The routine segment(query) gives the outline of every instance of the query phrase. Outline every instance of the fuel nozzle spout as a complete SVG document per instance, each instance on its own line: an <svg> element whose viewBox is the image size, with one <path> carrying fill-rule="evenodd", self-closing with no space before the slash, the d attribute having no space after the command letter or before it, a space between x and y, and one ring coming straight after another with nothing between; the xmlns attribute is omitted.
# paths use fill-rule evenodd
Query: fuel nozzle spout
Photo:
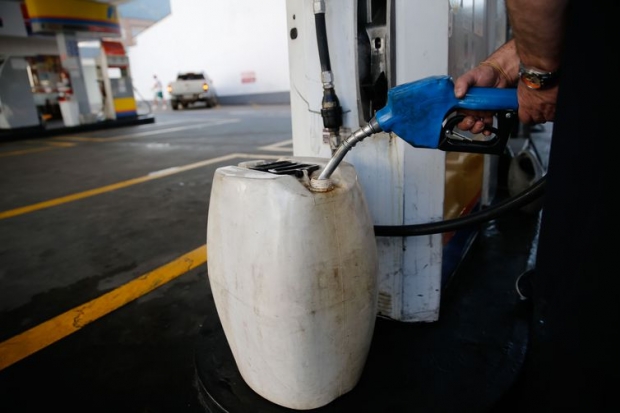
<svg viewBox="0 0 620 413"><path fill-rule="evenodd" d="M374 117L368 122L368 124L356 131L343 141L319 175L318 180L328 180L348 152L350 150L359 142L369 136L382 131L382 129Z"/></svg>

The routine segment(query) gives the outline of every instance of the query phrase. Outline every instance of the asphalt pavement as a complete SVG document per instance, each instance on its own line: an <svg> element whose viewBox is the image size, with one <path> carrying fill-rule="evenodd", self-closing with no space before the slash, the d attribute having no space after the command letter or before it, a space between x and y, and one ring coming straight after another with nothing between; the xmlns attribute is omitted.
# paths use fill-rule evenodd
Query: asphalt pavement
<svg viewBox="0 0 620 413"><path fill-rule="evenodd" d="M52 135L0 142L0 270L0 412L17 413L57 409L61 411L140 412L205 412L195 381L194 350L198 333L206 317L215 317L206 271L206 223L212 177L216 168L251 159L292 154L290 106L243 106L154 111L155 123L97 130L70 130Z"/></svg>
<svg viewBox="0 0 620 413"><path fill-rule="evenodd" d="M269 105L265 106L226 106L154 111L155 122L96 130L64 131L58 134L0 141L0 363L0 413L16 413L58 410L66 412L197 413L212 412L261 413L290 411L263 400L247 388L235 367L219 324L207 277L206 223L213 172L219 167L256 159L272 159L293 154L290 106ZM515 380L527 345L528 328L514 287L517 276L530 266L537 230L537 216L516 211L482 226L466 260L443 295L440 322L421 325L408 325L383 319L378 320L368 363L358 387L320 412L483 412L500 402Z"/></svg>

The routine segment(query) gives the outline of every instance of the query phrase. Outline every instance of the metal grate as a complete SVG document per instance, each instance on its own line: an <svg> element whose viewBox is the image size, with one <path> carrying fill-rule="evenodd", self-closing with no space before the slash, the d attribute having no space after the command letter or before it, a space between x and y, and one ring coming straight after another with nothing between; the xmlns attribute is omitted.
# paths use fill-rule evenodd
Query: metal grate
<svg viewBox="0 0 620 413"><path fill-rule="evenodd" d="M319 169L319 165L313 164L299 163L288 161L278 161L276 162L268 163L264 164L256 165L250 168L251 169L270 173L280 175L293 175L298 178L303 177L305 170L309 174L314 171Z"/></svg>

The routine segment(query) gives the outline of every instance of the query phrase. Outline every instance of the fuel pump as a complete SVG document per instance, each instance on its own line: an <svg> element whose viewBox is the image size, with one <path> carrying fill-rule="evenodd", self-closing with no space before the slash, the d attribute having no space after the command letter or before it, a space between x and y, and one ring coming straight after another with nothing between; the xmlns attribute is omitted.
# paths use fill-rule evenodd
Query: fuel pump
<svg viewBox="0 0 620 413"><path fill-rule="evenodd" d="M134 97L128 56L127 56L123 45L120 41L108 40L101 40L101 53L98 60L99 74L101 80L102 92L104 103L104 114L107 119L117 119L137 116L137 105Z"/></svg>
<svg viewBox="0 0 620 413"><path fill-rule="evenodd" d="M413 117L430 122L427 131L417 131L431 142L408 141L403 131L387 128L386 107L396 111L411 106L412 100L388 106L389 96L402 92L405 84L421 86L416 82L438 76L444 79L458 76L475 65L507 39L507 19L502 1L458 2L387 0L331 1L309 0L302 2L290 0L287 4L293 133L293 151L296 156L337 157L348 151L347 159L357 170L378 233L385 235L376 239L379 253L379 315L402 322L432 322L438 320L441 292L456 270L476 235L475 229L466 223L482 218L473 212L485 212L494 200L498 177L499 157L517 118L512 112L517 104L515 98L498 119L501 131L495 140L482 143L456 132L457 117L435 116L426 117L419 111ZM340 147L335 149L332 140L325 139L323 97L325 50L329 53L330 80L342 111L342 124L339 128ZM350 152L346 149L353 132L372 124L371 119L383 121L383 128L374 131ZM445 223L453 219L458 227L436 226L446 231L416 233L416 225ZM436 93L453 95L452 90L440 90L425 85L430 95ZM422 109L434 100L420 99L419 95L414 98ZM325 26L313 25L318 12Z"/></svg>

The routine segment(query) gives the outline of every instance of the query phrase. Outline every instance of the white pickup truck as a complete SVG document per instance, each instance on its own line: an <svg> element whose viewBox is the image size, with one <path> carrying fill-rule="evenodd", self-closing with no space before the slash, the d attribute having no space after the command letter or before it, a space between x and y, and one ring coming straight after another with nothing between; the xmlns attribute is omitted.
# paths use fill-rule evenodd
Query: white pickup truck
<svg viewBox="0 0 620 413"><path fill-rule="evenodd" d="M213 87L211 79L202 72L185 72L177 74L177 79L168 85L167 90L170 96L171 109L176 110L180 107L185 108L192 104L199 102L205 103L207 108L216 106L218 102L215 88Z"/></svg>

